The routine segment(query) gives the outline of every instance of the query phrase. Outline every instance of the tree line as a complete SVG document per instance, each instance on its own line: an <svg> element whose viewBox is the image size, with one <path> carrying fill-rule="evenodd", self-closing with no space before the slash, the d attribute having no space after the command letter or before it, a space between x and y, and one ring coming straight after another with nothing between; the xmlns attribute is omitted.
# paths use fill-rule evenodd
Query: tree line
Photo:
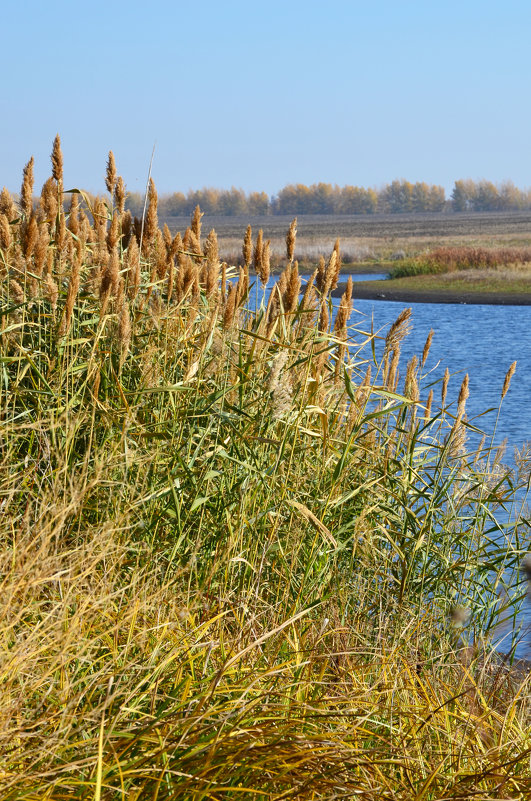
<svg viewBox="0 0 531 801"><path fill-rule="evenodd" d="M189 216L198 204L204 212L211 215L234 216L242 215L255 216L267 215L330 214L340 215L386 213L412 213L521 210L531 209L531 190L522 190L509 181L499 184L484 180L477 181L469 180L456 180L451 195L447 198L444 187L420 182L412 183L405 180L395 180L379 189L318 183L309 186L302 184L289 184L279 191L277 195L269 196L264 192L246 192L234 187L228 190L209 188L190 191L186 194L178 192L159 197L159 211L162 216ZM133 215L141 216L143 207L143 196L139 193L130 193L126 205Z"/></svg>

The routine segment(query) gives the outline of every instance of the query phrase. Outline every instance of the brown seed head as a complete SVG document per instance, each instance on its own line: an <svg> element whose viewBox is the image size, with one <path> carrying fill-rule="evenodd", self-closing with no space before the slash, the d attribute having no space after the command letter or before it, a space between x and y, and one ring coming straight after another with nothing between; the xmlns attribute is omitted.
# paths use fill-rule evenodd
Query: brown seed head
<svg viewBox="0 0 531 801"><path fill-rule="evenodd" d="M34 160L33 155L26 165L23 171L23 180L21 188L20 200L20 204L22 212L25 217L29 217L33 209L33 196L34 174Z"/></svg>
<svg viewBox="0 0 531 801"><path fill-rule="evenodd" d="M79 221L79 197L77 193L72 193L70 203L68 219L68 223L67 227L76 237L79 233L80 226Z"/></svg>
<svg viewBox="0 0 531 801"><path fill-rule="evenodd" d="M51 153L52 171L52 177L56 180L59 187L62 188L63 176L63 157L61 149L61 143L59 135L57 134L54 140L52 154Z"/></svg>
<svg viewBox="0 0 531 801"><path fill-rule="evenodd" d="M409 333L411 329L409 323L412 312L412 308L405 308L399 315L392 325L386 337L385 346L385 354L387 354L396 348Z"/></svg>
<svg viewBox="0 0 531 801"><path fill-rule="evenodd" d="M247 227L245 235L242 249L242 253L244 264L248 267L250 266L252 259L252 229L250 223Z"/></svg>
<svg viewBox="0 0 531 801"><path fill-rule="evenodd" d="M425 419L430 419L434 393L432 388L429 393L426 405L425 414Z"/></svg>
<svg viewBox="0 0 531 801"><path fill-rule="evenodd" d="M286 238L287 258L289 262L293 262L296 239L297 229L297 218L294 218L290 225Z"/></svg>
<svg viewBox="0 0 531 801"><path fill-rule="evenodd" d="M8 250L12 243L12 239L11 228L9 224L8 217L4 213L0 213L0 249L5 252Z"/></svg>
<svg viewBox="0 0 531 801"><path fill-rule="evenodd" d="M422 368L424 366L428 356L431 346L434 333L434 329L431 329L428 335L424 346L421 363Z"/></svg>
<svg viewBox="0 0 531 801"><path fill-rule="evenodd" d="M143 250L144 252L148 250L155 237L158 226L158 215L157 213L158 197L153 179L151 177L149 181L148 200L148 205L144 229L143 240Z"/></svg>
<svg viewBox="0 0 531 801"><path fill-rule="evenodd" d="M230 328L234 319L236 309L237 289L235 285L231 284L229 288L225 305L222 324L224 331Z"/></svg>
<svg viewBox="0 0 531 801"><path fill-rule="evenodd" d="M108 191L111 196L114 194L114 190L116 185L117 177L117 173L114 155L112 151L109 151L107 162L106 171L105 183Z"/></svg>
<svg viewBox="0 0 531 801"><path fill-rule="evenodd" d="M202 226L201 221L203 214L200 209L200 205L197 205L194 210L191 220L191 229L197 238L197 239L200 244L201 234L201 228Z"/></svg>
<svg viewBox="0 0 531 801"><path fill-rule="evenodd" d="M23 227L22 236L22 247L24 256L26 260L30 259L32 255L39 236L38 226L35 214L31 212L31 215Z"/></svg>
<svg viewBox="0 0 531 801"><path fill-rule="evenodd" d="M253 256L254 267L256 274L261 277L262 271L263 244L263 232L261 228L258 233L254 249Z"/></svg>
<svg viewBox="0 0 531 801"><path fill-rule="evenodd" d="M446 368L443 379L441 390L441 406L444 407L446 401L448 385L450 377L450 373L448 368Z"/></svg>
<svg viewBox="0 0 531 801"><path fill-rule="evenodd" d="M507 393L509 389L511 381L516 369L517 363L518 362L514 361L509 368L506 374L504 381L501 397L503 399Z"/></svg>
<svg viewBox="0 0 531 801"><path fill-rule="evenodd" d="M15 204L9 192L6 187L3 187L2 191L0 194L0 214L4 214L7 218L9 223L17 217L17 213Z"/></svg>
<svg viewBox="0 0 531 801"><path fill-rule="evenodd" d="M40 201L40 205L45 219L50 223L54 221L56 217L58 209L57 192L57 184L54 178L50 176L44 184L41 191Z"/></svg>
<svg viewBox="0 0 531 801"><path fill-rule="evenodd" d="M114 194L115 203L119 214L123 216L125 209L126 190L125 185L122 177L119 176L116 182Z"/></svg>

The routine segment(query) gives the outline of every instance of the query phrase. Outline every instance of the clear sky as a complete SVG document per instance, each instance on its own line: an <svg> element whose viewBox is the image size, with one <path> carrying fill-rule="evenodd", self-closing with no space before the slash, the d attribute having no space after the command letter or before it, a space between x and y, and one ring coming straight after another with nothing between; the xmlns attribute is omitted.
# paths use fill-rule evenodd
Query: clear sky
<svg viewBox="0 0 531 801"><path fill-rule="evenodd" d="M376 187L397 178L443 184L450 190L456 178L511 179L522 188L531 185L531 4L530 0L273 0L254 2L239 0L180 0L63 2L59 0L20 0L3 4L0 22L4 70L0 95L1 184L19 190L23 165L34 154L38 189L49 173L49 155L53 138L59 131L64 146L66 184L101 191L107 151L113 149L119 170L131 191L143 191L152 149L156 142L153 173L159 192L186 191L191 188L235 186L273 194L289 182L325 182Z"/></svg>

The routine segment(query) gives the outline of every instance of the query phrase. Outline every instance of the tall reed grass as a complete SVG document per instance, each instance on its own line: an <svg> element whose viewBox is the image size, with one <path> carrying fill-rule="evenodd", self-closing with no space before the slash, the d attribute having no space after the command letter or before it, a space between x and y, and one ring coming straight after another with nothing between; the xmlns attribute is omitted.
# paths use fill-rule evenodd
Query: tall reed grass
<svg viewBox="0 0 531 801"><path fill-rule="evenodd" d="M0 197L1 330L0 335L0 525L1 549L0 798L7 799L371 799L528 798L531 791L528 677L492 652L488 637L502 618L514 618L526 591L528 526L517 491L529 482L529 457L522 451L518 473L505 468L488 444L467 450L467 380L463 381L456 408L446 403L448 380L434 386L426 367L431 338L420 356L401 368L400 352L412 311L403 311L386 334L381 361L373 345L379 336L362 321L353 324L351 281L334 319L330 297L340 269L339 243L304 287L293 259L296 225L288 233L286 266L267 302L248 274L252 261L266 274L269 243L247 231L242 268L219 261L215 232L204 235L198 208L187 231L174 237L157 223L157 191L151 182L145 218L133 220L124 207L125 189L110 153L106 176L107 196L94 200L74 189L65 212L60 143L57 137L52 154L53 173L34 205L31 162L26 166L19 204L4 190Z"/></svg>

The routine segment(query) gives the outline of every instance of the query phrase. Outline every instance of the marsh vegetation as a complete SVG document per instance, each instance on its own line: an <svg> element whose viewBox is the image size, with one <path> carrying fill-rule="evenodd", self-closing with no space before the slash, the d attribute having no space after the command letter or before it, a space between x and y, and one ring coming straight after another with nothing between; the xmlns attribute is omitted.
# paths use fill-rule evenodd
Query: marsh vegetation
<svg viewBox="0 0 531 801"><path fill-rule="evenodd" d="M261 232L247 230L238 264L221 259L215 231L205 234L199 209L182 235L158 226L156 189L150 183L146 215L136 222L125 210L125 187L109 154L106 197L95 200L75 191L63 210L62 157L58 137L52 153L52 176L33 205L32 160L25 168L19 204L4 191L0 197L0 252L2 323L0 334L0 573L1 577L0 794L2 799L294 799L527 798L531 789L528 674L507 660L492 651L489 636L501 620L513 621L527 591L529 527L524 506L530 459L525 448L511 471L491 445L490 431L480 445L468 446L468 375L461 379L457 402L448 402L449 372L434 385L424 369L432 341L403 366L400 353L411 322L408 308L383 332L352 319L352 282L347 284L335 316L329 299L342 268L339 242L301 286L295 223L287 232L283 270L266 304L262 288L269 279L271 245ZM509 364L498 397L502 405L517 366Z"/></svg>

